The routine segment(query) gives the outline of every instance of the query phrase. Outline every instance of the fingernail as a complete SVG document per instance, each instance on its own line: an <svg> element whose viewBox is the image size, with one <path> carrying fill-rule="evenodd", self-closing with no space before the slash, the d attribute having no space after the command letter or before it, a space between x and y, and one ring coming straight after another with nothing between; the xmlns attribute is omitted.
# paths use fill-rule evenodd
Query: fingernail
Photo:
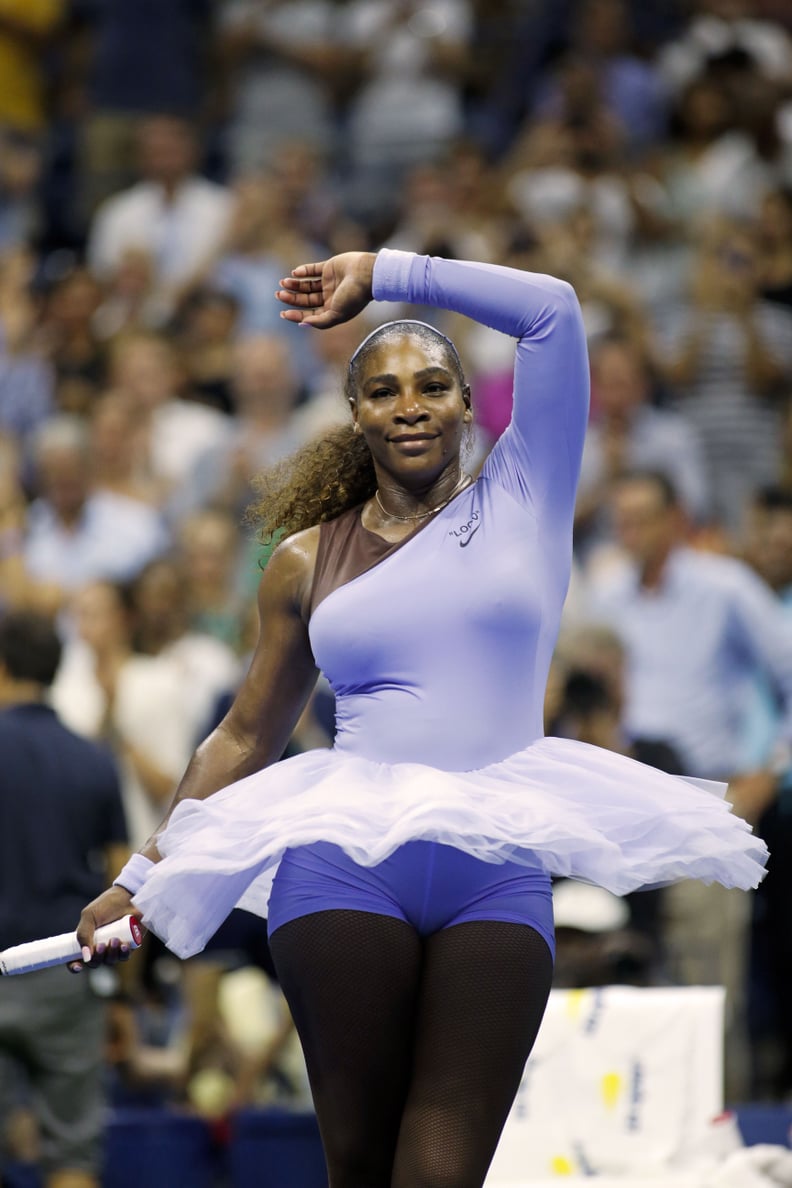
<svg viewBox="0 0 792 1188"><path fill-rule="evenodd" d="M92 956L90 948L87 946L83 946L81 951L83 959L86 963L90 961Z"/></svg>
<svg viewBox="0 0 792 1188"><path fill-rule="evenodd" d="M104 954L106 950L107 945L106 947L105 943L100 942L96 947L95 951L97 956L100 956Z"/></svg>

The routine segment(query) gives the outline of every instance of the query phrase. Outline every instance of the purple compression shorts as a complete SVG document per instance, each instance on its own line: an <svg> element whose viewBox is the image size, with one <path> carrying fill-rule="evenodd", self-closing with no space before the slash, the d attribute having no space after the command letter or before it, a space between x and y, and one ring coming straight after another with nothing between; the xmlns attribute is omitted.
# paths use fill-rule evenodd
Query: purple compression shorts
<svg viewBox="0 0 792 1188"><path fill-rule="evenodd" d="M447 845L421 840L406 843L380 864L369 868L356 863L338 846L324 842L287 849L276 873L269 902L268 935L284 924L303 915L331 909L359 910L394 917L410 923L423 936L466 921L481 920L513 922L530 926L542 936L554 957L555 951L551 879L545 872L514 863L488 863Z"/></svg>

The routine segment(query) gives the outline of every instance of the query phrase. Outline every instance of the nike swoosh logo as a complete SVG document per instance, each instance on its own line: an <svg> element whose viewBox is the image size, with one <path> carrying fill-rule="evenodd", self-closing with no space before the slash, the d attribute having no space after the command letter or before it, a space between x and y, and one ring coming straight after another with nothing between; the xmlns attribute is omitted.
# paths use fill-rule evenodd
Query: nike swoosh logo
<svg viewBox="0 0 792 1188"><path fill-rule="evenodd" d="M459 540L459 547L463 548L467 546L481 526L479 523L465 538Z"/></svg>

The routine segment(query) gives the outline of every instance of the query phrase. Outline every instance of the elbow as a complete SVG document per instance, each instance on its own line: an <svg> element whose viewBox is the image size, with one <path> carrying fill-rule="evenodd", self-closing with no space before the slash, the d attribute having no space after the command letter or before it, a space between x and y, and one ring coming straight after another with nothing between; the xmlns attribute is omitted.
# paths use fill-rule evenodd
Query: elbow
<svg viewBox="0 0 792 1188"><path fill-rule="evenodd" d="M582 314L581 305L575 289L572 284L559 278L548 278L551 282L548 294L550 300L548 304L556 324L582 325Z"/></svg>
<svg viewBox="0 0 792 1188"><path fill-rule="evenodd" d="M563 309L579 311L580 307L580 303L576 291L570 282L558 278L554 278L555 283L554 289L560 308Z"/></svg>
<svg viewBox="0 0 792 1188"><path fill-rule="evenodd" d="M572 285L561 279L549 276L541 276L541 289L544 300L537 311L536 305L526 310L516 331L516 337L532 340L551 334L554 336L559 333L570 339L581 337L586 338L581 307L576 293Z"/></svg>
<svg viewBox="0 0 792 1188"><path fill-rule="evenodd" d="M553 294L552 321L556 328L572 337L580 337L585 341L586 336L581 305L576 292L572 285L562 280L556 280L556 287Z"/></svg>

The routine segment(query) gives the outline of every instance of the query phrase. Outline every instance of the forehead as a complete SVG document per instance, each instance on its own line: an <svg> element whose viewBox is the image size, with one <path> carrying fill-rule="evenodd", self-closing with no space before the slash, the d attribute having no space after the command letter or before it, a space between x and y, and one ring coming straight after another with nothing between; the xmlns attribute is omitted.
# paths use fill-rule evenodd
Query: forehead
<svg viewBox="0 0 792 1188"><path fill-rule="evenodd" d="M625 482L615 488L614 495L614 503L619 510L642 511L655 513L667 510L663 493L659 486L650 481L637 480L630 482Z"/></svg>
<svg viewBox="0 0 792 1188"><path fill-rule="evenodd" d="M368 376L390 373L394 374L411 373L433 366L439 366L451 370L448 355L448 350L442 340L427 340L411 334L399 334L380 341L369 351L363 361L360 373L360 382L364 383Z"/></svg>

